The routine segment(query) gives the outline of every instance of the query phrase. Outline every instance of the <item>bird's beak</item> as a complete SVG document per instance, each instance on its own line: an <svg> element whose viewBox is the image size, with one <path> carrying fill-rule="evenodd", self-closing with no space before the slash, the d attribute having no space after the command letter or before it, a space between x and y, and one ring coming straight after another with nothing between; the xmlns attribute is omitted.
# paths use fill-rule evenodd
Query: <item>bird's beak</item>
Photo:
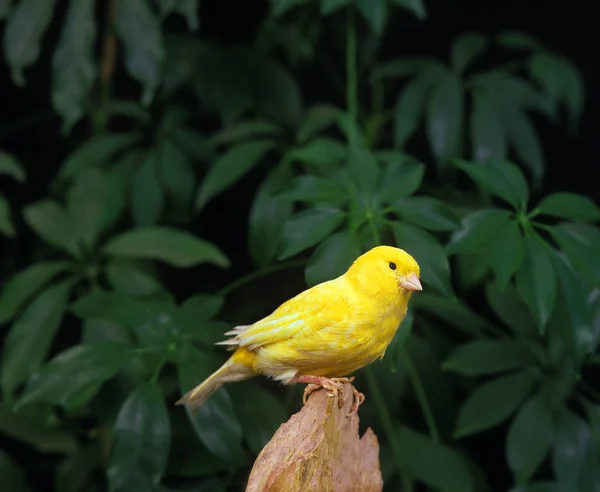
<svg viewBox="0 0 600 492"><path fill-rule="evenodd" d="M416 274L413 273L407 278L400 282L399 284L404 290L411 291L422 291L423 289L420 281Z"/></svg>

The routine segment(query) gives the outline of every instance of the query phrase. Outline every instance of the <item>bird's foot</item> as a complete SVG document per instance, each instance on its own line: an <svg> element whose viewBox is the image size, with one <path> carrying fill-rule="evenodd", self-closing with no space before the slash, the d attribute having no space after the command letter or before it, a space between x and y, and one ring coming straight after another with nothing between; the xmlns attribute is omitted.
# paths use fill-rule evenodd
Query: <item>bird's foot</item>
<svg viewBox="0 0 600 492"><path fill-rule="evenodd" d="M343 394L343 388L344 384L353 382L354 377L346 378L347 377L337 378L329 378L318 376L303 375L295 377L295 381L299 383L308 383L305 389L303 397L303 404L305 404L310 394L321 388L326 389L328 397L333 397L338 396L338 404L340 408L344 405L345 401ZM359 407L364 402L365 396L356 390L353 386L353 404L348 416L356 413Z"/></svg>

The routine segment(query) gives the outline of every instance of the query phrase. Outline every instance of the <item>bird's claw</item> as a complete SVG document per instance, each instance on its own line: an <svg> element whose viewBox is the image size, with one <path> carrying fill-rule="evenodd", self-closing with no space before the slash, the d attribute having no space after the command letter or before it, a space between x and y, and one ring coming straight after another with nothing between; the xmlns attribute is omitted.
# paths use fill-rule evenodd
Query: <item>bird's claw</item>
<svg viewBox="0 0 600 492"><path fill-rule="evenodd" d="M338 396L338 405L341 409L346 401L344 397L343 388L344 384L353 382L355 377L330 378L311 376L299 376L295 381L308 383L304 390L303 399L303 404L306 404L308 397L315 391L321 388L326 390L328 397L333 397ZM353 387L353 403L350 411L347 416L349 417L358 411L359 406L364 402L365 396Z"/></svg>

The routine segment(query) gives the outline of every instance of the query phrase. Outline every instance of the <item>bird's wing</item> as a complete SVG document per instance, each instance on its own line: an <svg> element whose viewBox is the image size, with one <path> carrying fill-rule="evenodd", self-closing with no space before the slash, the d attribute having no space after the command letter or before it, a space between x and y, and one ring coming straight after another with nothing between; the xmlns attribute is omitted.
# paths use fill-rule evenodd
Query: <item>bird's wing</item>
<svg viewBox="0 0 600 492"><path fill-rule="evenodd" d="M271 314L251 325L238 327L227 333L233 337L219 344L237 347L248 347L251 351L259 347L273 344L301 336L305 330L319 330L325 327L334 325L351 315L349 299L345 290L337 280L325 282L303 292L284 303Z"/></svg>

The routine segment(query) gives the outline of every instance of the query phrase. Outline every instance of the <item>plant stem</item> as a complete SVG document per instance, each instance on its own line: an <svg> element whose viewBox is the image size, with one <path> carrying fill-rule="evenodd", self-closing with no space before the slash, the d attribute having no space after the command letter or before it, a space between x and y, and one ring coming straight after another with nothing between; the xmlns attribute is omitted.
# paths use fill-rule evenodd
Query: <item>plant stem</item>
<svg viewBox="0 0 600 492"><path fill-rule="evenodd" d="M106 130L109 118L108 107L111 95L111 83L116 64L117 48L117 40L113 23L115 14L116 0L108 0L105 13L106 19L106 25L102 42L102 51L99 74L99 100L96 108L92 111L92 116L94 133L100 133Z"/></svg>
<svg viewBox="0 0 600 492"><path fill-rule="evenodd" d="M417 371L407 351L403 347L400 350L400 357L406 369L414 389L422 411L424 415L430 435L434 442L439 443L441 440L434 417L421 381Z"/></svg>
<svg viewBox="0 0 600 492"><path fill-rule="evenodd" d="M162 369L166 363L168 359L170 354L170 350L165 350L163 353L159 362L155 368L150 380L151 382L156 383L158 380L158 378Z"/></svg>
<svg viewBox="0 0 600 492"><path fill-rule="evenodd" d="M347 37L346 42L346 87L347 109L351 124L350 133L350 140L355 141L357 137L354 130L357 128L358 116L358 88L357 75L357 42L355 13L354 9L351 5L347 10L347 14L346 33Z"/></svg>
<svg viewBox="0 0 600 492"><path fill-rule="evenodd" d="M292 261L286 262L268 266L244 276L227 285L218 292L218 295L224 296L242 286L259 278L276 272L301 267L306 263L302 260L296 260Z"/></svg>

